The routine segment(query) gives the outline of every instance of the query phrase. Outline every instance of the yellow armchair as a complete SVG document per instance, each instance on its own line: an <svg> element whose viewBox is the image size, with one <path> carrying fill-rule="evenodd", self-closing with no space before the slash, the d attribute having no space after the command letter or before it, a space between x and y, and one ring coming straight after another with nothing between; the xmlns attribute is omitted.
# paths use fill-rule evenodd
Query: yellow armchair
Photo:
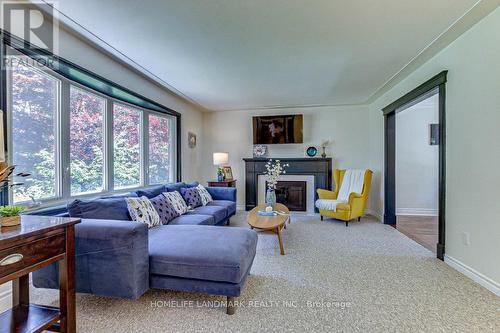
<svg viewBox="0 0 500 333"><path fill-rule="evenodd" d="M373 174L372 170L367 170L364 177L363 193L350 193L348 203L344 203L338 204L335 211L319 209L321 219L322 221L324 216L346 221L346 227L350 221L357 218L359 220L364 215L369 192L371 187L371 182ZM323 189L318 189L317 192L320 199L336 200L338 196L338 192L342 184L343 178L346 170L335 169L334 171L335 191L331 191Z"/></svg>

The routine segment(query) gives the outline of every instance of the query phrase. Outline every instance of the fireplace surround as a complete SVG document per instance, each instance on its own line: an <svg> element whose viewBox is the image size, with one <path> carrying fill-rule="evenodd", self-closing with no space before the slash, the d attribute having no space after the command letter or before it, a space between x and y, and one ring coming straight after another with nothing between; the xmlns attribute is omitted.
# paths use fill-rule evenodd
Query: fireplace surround
<svg viewBox="0 0 500 333"><path fill-rule="evenodd" d="M286 169L286 175L306 175L314 177L314 200L317 199L316 189L320 188L327 189L332 189L332 158L273 158L273 160L279 159L282 163L287 163L290 165ZM248 211L255 207L258 203L258 193L259 175L263 175L265 171L265 165L269 160L269 158L245 158L245 189L245 209Z"/></svg>

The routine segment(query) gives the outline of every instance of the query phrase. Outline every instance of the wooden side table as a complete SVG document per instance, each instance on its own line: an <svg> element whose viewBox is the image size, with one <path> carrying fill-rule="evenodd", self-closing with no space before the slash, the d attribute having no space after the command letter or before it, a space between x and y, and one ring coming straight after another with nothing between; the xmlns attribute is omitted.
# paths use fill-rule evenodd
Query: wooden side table
<svg viewBox="0 0 500 333"><path fill-rule="evenodd" d="M12 280L13 308L0 314L0 332L41 332L46 330L72 333L76 331L75 282L75 236L74 225L80 222L80 219L57 217L31 216L27 215L21 217L21 225L13 227L1 227L0 232L0 285ZM29 273L51 264L59 260L60 308L30 304L29 299Z"/></svg>
<svg viewBox="0 0 500 333"><path fill-rule="evenodd" d="M266 216L262 216L258 215L258 210L265 210L266 205L262 204L257 206L250 211L247 218L247 223L250 225L251 229L264 230L272 231L277 234L280 250L280 254L285 255L283 242L281 230L286 228L286 222L290 223L290 213L288 208L284 204L276 203L276 210L284 213L286 215Z"/></svg>
<svg viewBox="0 0 500 333"><path fill-rule="evenodd" d="M226 180L222 181L209 181L207 182L209 187L236 187L236 180Z"/></svg>

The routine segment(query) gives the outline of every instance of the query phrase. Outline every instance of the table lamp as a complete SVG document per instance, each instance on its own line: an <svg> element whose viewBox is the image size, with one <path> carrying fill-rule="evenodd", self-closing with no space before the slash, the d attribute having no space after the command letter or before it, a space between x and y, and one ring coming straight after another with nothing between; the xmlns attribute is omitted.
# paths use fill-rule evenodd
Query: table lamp
<svg viewBox="0 0 500 333"><path fill-rule="evenodd" d="M229 156L227 152L215 152L217 153L213 153L213 164L218 167L217 170L217 180L219 181L223 181L224 179L224 174L223 172L222 165L227 164L229 160Z"/></svg>

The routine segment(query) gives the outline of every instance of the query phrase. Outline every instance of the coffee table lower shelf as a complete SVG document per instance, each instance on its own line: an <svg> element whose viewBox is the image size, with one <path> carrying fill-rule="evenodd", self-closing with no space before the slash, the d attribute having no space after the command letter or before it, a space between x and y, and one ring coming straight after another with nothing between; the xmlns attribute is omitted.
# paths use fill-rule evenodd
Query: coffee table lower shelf
<svg viewBox="0 0 500 333"><path fill-rule="evenodd" d="M40 332L49 329L61 319L61 314L58 308L32 304L26 305L19 305L0 314L0 333L29 332ZM55 326L53 329L58 330Z"/></svg>

